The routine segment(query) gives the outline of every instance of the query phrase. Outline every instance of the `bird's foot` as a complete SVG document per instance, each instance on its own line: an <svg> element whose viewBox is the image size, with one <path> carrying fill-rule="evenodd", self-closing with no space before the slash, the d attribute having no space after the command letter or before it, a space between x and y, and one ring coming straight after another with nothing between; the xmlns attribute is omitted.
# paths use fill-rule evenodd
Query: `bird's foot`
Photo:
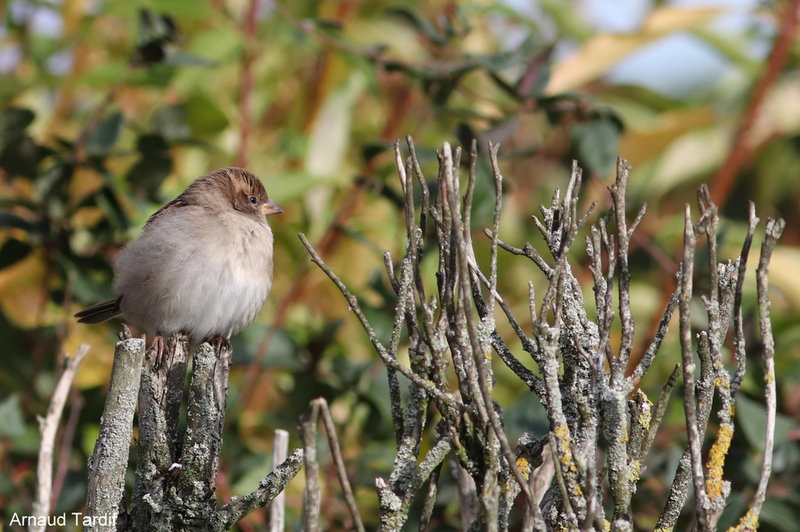
<svg viewBox="0 0 800 532"><path fill-rule="evenodd" d="M151 349L155 349L154 365L154 369L158 369L161 365L164 358L165 353L169 353L169 350L164 339L160 334L153 339L153 343L151 345Z"/></svg>
<svg viewBox="0 0 800 532"><path fill-rule="evenodd" d="M224 348L229 348L231 347L229 339L221 334L218 334L211 337L207 340L213 348L216 354L219 355L220 351Z"/></svg>

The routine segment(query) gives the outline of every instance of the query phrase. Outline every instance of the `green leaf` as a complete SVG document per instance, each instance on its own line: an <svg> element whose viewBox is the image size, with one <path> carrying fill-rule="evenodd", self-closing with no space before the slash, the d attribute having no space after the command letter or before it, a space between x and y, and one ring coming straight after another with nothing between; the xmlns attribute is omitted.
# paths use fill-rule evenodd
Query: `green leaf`
<svg viewBox="0 0 800 532"><path fill-rule="evenodd" d="M20 405L20 401L18 395L12 395L5 400L0 402L0 437L16 437L22 435L25 430L25 426L24 419Z"/></svg>
<svg viewBox="0 0 800 532"><path fill-rule="evenodd" d="M35 197L43 200L59 197L60 195L57 191L66 185L73 172L73 165L63 162L57 162L37 176L34 187Z"/></svg>
<svg viewBox="0 0 800 532"><path fill-rule="evenodd" d="M743 432L753 448L761 452L764 452L764 442L766 427L766 413L764 404L753 400L746 396L741 395L737 398L736 405L736 415L737 421ZM776 419L775 436L775 440L776 446L786 440L788 433L792 430L794 423L791 419L786 416L778 414Z"/></svg>
<svg viewBox="0 0 800 532"><path fill-rule="evenodd" d="M39 233L43 229L40 223L30 221L10 212L2 211L0 214L0 228L14 228L21 229L29 233Z"/></svg>
<svg viewBox="0 0 800 532"><path fill-rule="evenodd" d="M0 145L4 145L11 141L21 139L25 134L26 129L33 121L35 117L34 113L27 109L11 107L0 114Z"/></svg>
<svg viewBox="0 0 800 532"><path fill-rule="evenodd" d="M153 12L168 13L175 17L181 18L204 19L208 17L218 16L219 14L211 10L208 3L204 2L198 2L194 0L145 0L142 5L149 8Z"/></svg>
<svg viewBox="0 0 800 532"><path fill-rule="evenodd" d="M125 75L128 70L129 66L127 62L110 60L99 65L95 68L88 70L80 79L81 83L94 87L105 87L110 86L116 82Z"/></svg>
<svg viewBox="0 0 800 532"><path fill-rule="evenodd" d="M493 221L496 193L494 177L488 162L485 157L479 159L476 165L476 176L473 194L473 203L471 215L471 227L477 231L486 227L490 227Z"/></svg>
<svg viewBox="0 0 800 532"><path fill-rule="evenodd" d="M162 182L168 177L172 170L173 161L169 151L169 144L159 135L142 135L136 145L140 153L140 157L127 174L126 178L136 192L154 201L158 202L157 192Z"/></svg>
<svg viewBox="0 0 800 532"><path fill-rule="evenodd" d="M179 104L164 107L158 110L153 116L153 124L155 131L168 140L175 140L188 138L190 134L190 129L186 121L186 111L184 106Z"/></svg>
<svg viewBox="0 0 800 532"><path fill-rule="evenodd" d="M789 501L776 500L773 498L768 498L764 502L760 516L759 521L765 523L770 523L779 530L796 530L797 526L797 507Z"/></svg>
<svg viewBox="0 0 800 532"><path fill-rule="evenodd" d="M249 467L244 470L244 474L233 483L230 488L232 494L237 495L244 495L251 492L259 486L260 481L273 471L273 464L271 464L271 457L264 453L254 457L247 457Z"/></svg>
<svg viewBox="0 0 800 532"><path fill-rule="evenodd" d="M612 171L617 157L621 130L617 122L608 117L602 117L592 121L572 125L570 129L570 136L573 141L579 164L591 171L604 175Z"/></svg>
<svg viewBox="0 0 800 532"><path fill-rule="evenodd" d="M168 53L163 61L164 64L172 66L184 66L203 67L212 66L215 62L200 56L179 51L172 51Z"/></svg>
<svg viewBox="0 0 800 532"><path fill-rule="evenodd" d="M86 264L85 260L78 259L77 264L73 257L62 255L55 258L59 265L72 280L72 286L73 295L77 301L86 302L94 302L111 299L114 295L111 289L112 283L110 271L107 264L101 271L95 264Z"/></svg>
<svg viewBox="0 0 800 532"><path fill-rule="evenodd" d="M316 176L308 172L299 171L282 173L269 181L269 193L270 197L280 204L282 202L304 197L305 193L315 186L320 184L321 180Z"/></svg>
<svg viewBox="0 0 800 532"><path fill-rule="evenodd" d="M217 104L208 94L197 92L188 97L184 103L186 111L186 122L195 136L204 136L215 135L221 132L228 127L229 123L227 116Z"/></svg>
<svg viewBox="0 0 800 532"><path fill-rule="evenodd" d="M115 228L126 229L130 226L130 220L111 187L105 186L94 195L96 204L102 208L106 214L106 218L110 221Z"/></svg>
<svg viewBox="0 0 800 532"><path fill-rule="evenodd" d="M448 40L441 32L428 22L426 18L415 9L404 7L391 7L386 10L387 14L401 19L434 44L441 46L446 45Z"/></svg>
<svg viewBox="0 0 800 532"><path fill-rule="evenodd" d="M307 365L298 355L298 347L293 340L290 334L284 329L278 328L271 332L269 327L260 323L254 323L232 337L231 341L234 348L234 364L248 364L254 359L259 350L261 343L267 335L272 334L269 349L269 355L261 359L261 366L293 372L302 372Z"/></svg>
<svg viewBox="0 0 800 532"><path fill-rule="evenodd" d="M509 435L510 441L518 438L525 432L531 431L537 434L543 434L547 433L548 427L547 415L539 399L535 396L531 394L527 394L506 409L503 416L504 425L507 429Z"/></svg>
<svg viewBox="0 0 800 532"><path fill-rule="evenodd" d="M100 433L99 425L93 424L87 424L80 437L80 448L86 456L91 456Z"/></svg>
<svg viewBox="0 0 800 532"><path fill-rule="evenodd" d="M0 154L0 165L10 176L22 176L32 180L35 177L39 162L45 152L31 137L24 135L20 138L11 140L3 146L2 152Z"/></svg>
<svg viewBox="0 0 800 532"><path fill-rule="evenodd" d="M474 57L482 67L489 72L496 72L520 65L527 62L530 56L537 51L540 47L537 41L533 36L530 36L517 47L511 50L490 55L479 55Z"/></svg>
<svg viewBox="0 0 800 532"><path fill-rule="evenodd" d="M31 245L14 238L9 238L4 244L0 250L0 270L4 269L26 258L31 253L32 249Z"/></svg>
<svg viewBox="0 0 800 532"><path fill-rule="evenodd" d="M87 146L87 152L89 155L101 157L109 154L111 150L117 142L121 134L123 123L123 115L119 112L114 112L99 122L94 130Z"/></svg>

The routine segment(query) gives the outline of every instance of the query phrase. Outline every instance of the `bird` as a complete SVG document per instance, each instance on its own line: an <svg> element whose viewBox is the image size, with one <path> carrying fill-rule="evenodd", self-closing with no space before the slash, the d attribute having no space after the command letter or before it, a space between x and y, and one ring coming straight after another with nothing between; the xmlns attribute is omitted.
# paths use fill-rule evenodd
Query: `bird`
<svg viewBox="0 0 800 532"><path fill-rule="evenodd" d="M164 337L176 333L186 334L193 346L215 337L227 339L251 323L262 308L271 289L273 274L273 234L266 216L283 213L282 208L269 197L263 184L252 172L236 167L219 169L197 179L181 194L154 213L146 222L140 236L122 248L114 262L114 299L98 303L75 314L80 323L95 324L120 316L146 332L149 337Z"/></svg>

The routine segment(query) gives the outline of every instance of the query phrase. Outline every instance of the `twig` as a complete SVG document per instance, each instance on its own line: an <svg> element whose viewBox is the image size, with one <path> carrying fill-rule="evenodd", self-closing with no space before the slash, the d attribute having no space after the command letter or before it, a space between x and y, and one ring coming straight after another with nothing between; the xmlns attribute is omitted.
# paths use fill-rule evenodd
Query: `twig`
<svg viewBox="0 0 800 532"><path fill-rule="evenodd" d="M646 457L653 442L667 409L670 396L680 374L680 365L676 364L660 393L652 413L649 429L642 443L641 449L639 453L642 458Z"/></svg>
<svg viewBox="0 0 800 532"><path fill-rule="evenodd" d="M736 371L731 383L732 390L735 394L744 379L746 367L746 353L742 307L742 298L747 262L755 229L759 221L756 215L754 202L750 202L748 212L748 228L738 260L738 268L733 313L733 324L734 334L733 338L734 356L736 363Z"/></svg>
<svg viewBox="0 0 800 532"><path fill-rule="evenodd" d="M764 452L761 475L753 502L747 514L751 519L757 520L766 497L767 486L771 471L774 445L776 414L777 406L774 357L775 357L775 346L770 317L770 305L768 293L768 274L771 255L786 225L783 219L769 219L766 224L766 234L762 245L758 268L756 272L757 282L757 294L759 314L759 323L763 342L762 359L764 370L766 413L766 423L764 447Z"/></svg>
<svg viewBox="0 0 800 532"><path fill-rule="evenodd" d="M57 501L67 474L70 468L70 458L73 446L82 408L84 404L84 398L76 388L73 388L69 395L69 402L71 403L70 412L64 428L57 466L54 477L51 498L51 505L50 512L55 511L55 502Z"/></svg>
<svg viewBox="0 0 800 532"><path fill-rule="evenodd" d="M300 433L303 444L304 457L305 488L303 496L302 529L307 532L317 532L321 530L319 521L320 513L321 489L319 483L319 465L317 457L317 425L318 409L312 406L308 412L301 418Z"/></svg>
<svg viewBox="0 0 800 532"><path fill-rule="evenodd" d="M376 350L385 364L394 369L422 388L441 404L460 411L466 410L467 406L456 400L452 396L437 389L432 383L421 378L395 360L391 359L387 351L378 338L359 305L358 300L349 291L341 280L325 263L307 239L301 232L298 236L309 253L313 262L334 282L349 304L349 309L355 313Z"/></svg>
<svg viewBox="0 0 800 532"><path fill-rule="evenodd" d="M270 532L283 532L285 527L284 521L285 519L285 494L282 490L273 500L270 506ZM272 459L273 469L276 469L277 465L283 463L287 457L289 438L289 432L276 428L273 441L273 452Z"/></svg>
<svg viewBox="0 0 800 532"><path fill-rule="evenodd" d="M356 529L360 532L364 532L365 529L360 517L351 486L346 471L337 434L327 401L323 398L317 398L311 402L311 408L317 412L317 415L321 414L323 425L325 428L331 452L344 498Z"/></svg>
<svg viewBox="0 0 800 532"><path fill-rule="evenodd" d="M288 483L300 470L304 462L304 454L302 449L295 449L289 457L260 482L258 489L243 497L232 497L230 502L222 506L217 512L220 525L213 529L219 531L228 530L243 517L256 509L264 506L277 497L285 488Z"/></svg>
<svg viewBox="0 0 800 532"><path fill-rule="evenodd" d="M616 274L618 291L620 319L622 331L619 352L612 360L611 378L612 386L617 387L615 383L623 380L625 368L629 360L633 344L634 326L631 310L630 294L629 245L631 235L644 213L644 205L634 223L628 228L625 209L626 203L625 198L631 167L622 158L618 158L617 165L616 182L609 187L614 205L614 215L616 223L616 242L617 246L616 255L617 259L616 263L617 269Z"/></svg>
<svg viewBox="0 0 800 532"><path fill-rule="evenodd" d="M48 516L54 501L51 501L52 489L53 455L55 439L62 413L75 375L83 359L89 351L89 346L84 344L79 347L73 357L67 358L63 371L56 385L45 418L38 418L41 437L37 467L36 497L32 507L32 516L43 517ZM31 532L43 532L45 528L44 524L35 524L30 527Z"/></svg>
<svg viewBox="0 0 800 532"><path fill-rule="evenodd" d="M701 520L701 526L707 527L705 520L705 512L709 505L708 497L706 493L701 451L701 434L698 422L695 383L696 366L694 360L694 351L692 343L691 316L691 306L696 238L693 230L690 207L686 204L684 222L684 244L681 271L679 305L680 340L683 365L684 385L684 407L691 460L693 484L698 502L698 515Z"/></svg>

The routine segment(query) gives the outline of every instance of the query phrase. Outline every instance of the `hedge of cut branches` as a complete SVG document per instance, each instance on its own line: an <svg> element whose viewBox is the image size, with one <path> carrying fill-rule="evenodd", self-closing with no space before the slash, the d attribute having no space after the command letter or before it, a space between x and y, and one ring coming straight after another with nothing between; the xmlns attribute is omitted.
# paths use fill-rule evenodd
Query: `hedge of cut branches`
<svg viewBox="0 0 800 532"><path fill-rule="evenodd" d="M632 530L635 509L630 505L643 467L677 380L682 375L688 442L657 524L658 531L673 528L691 495L698 530L714 530L731 488L724 478L724 464L734 430L733 406L745 372L746 350L742 313L742 292L749 251L758 220L751 203L748 232L736 261L718 263L718 213L705 186L698 191L699 217L694 221L690 206L686 206L683 254L675 288L645 355L637 362L631 358L635 324L631 310L629 248L632 235L645 213L645 206L629 221L625 195L631 167L620 158L615 182L609 187L613 209L590 226L584 244L590 261L596 312L590 317L582 288L567 258L596 205L578 213L581 170L574 164L565 192L555 191L551 203L532 219L546 242L548 257L526 242L520 247L502 241L498 232L503 196L496 146L489 149L496 190L493 227L485 233L492 240L489 267L482 269L475 260L470 220L476 177L477 149L472 145L466 189L462 194L459 172L462 152L445 144L439 154L439 171L433 195L417 161L412 140L408 138L409 157L404 161L398 141L395 146L396 163L404 195L407 244L405 255L398 260L385 253L386 270L398 300L389 344L382 343L353 294L300 234L312 258L339 288L387 368L397 452L389 478L377 478L381 530L399 530L406 523L414 497L424 497L421 531L430 520L443 464L450 458L457 462L463 530L506 530L512 508L519 507L527 530ZM766 442L761 479L748 512L740 520L739 529L755 529L770 473L775 416L774 353L767 294L767 274L770 255L786 224L769 219L756 274L767 414ZM502 409L493 399L493 353L542 401L549 423L548 434L527 433L510 443L504 430ZM532 261L549 280L538 303L532 282L528 284L530 315L524 321L514 316L497 289L497 256L501 249ZM682 358L654 403L636 386L653 362L677 309ZM698 242L703 239L709 266L708 292L700 296L707 316L707 329L693 330L691 316ZM496 310L513 328L522 350L518 353L495 329ZM718 401L716 431L704 462L703 447L715 396ZM436 279L425 279L420 265L426 253L438 255ZM733 347L733 371L726 369L722 351L730 333ZM318 526L314 511L306 511L306 524L312 529ZM613 328L621 331L619 345L611 345ZM401 393L400 378L410 381L406 396ZM401 363L401 351L408 349L409 367ZM418 212L414 189L422 200Z"/></svg>

